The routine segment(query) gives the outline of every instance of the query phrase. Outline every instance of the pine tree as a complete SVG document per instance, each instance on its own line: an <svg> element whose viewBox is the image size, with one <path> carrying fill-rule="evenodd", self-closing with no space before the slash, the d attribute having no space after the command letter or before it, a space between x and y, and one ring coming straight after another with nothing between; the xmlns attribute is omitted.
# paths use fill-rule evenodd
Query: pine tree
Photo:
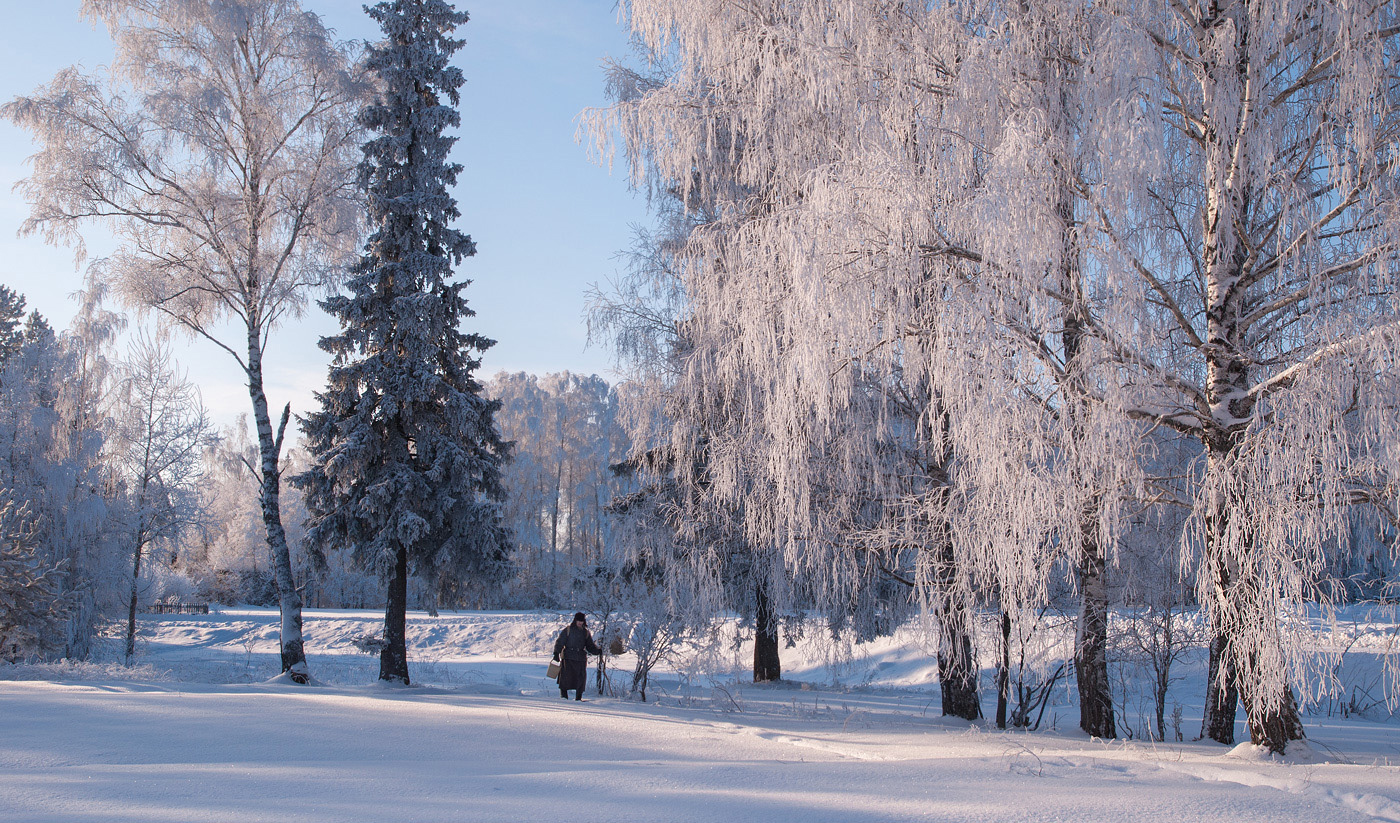
<svg viewBox="0 0 1400 823"><path fill-rule="evenodd" d="M0 285L0 364L6 363L19 350L23 343L22 321L25 316L26 299L6 286Z"/></svg>
<svg viewBox="0 0 1400 823"><path fill-rule="evenodd" d="M372 233L348 283L350 294L330 298L320 305L340 320L342 332L320 342L333 357L327 390L318 396L322 408L301 421L313 459L313 468L291 481L307 490L308 540L314 548L349 543L360 561L388 576L388 591L380 679L408 684L405 615L409 569L436 587L446 580L468 577L488 584L504 573L505 532L500 522L501 472L508 448L493 422L499 403L486 398L474 373L492 340L459 330L460 321L474 315L462 293L469 280L453 280L453 268L476 250L470 237L450 226L460 214L449 191L463 167L446 159L456 139L443 133L461 122L457 107L463 74L447 62L463 43L449 35L468 18L445 0L385 0L367 11L381 26L387 39L369 49L366 68L377 78L381 96L361 111L361 123L375 135L365 146L361 172Z"/></svg>
<svg viewBox="0 0 1400 823"><path fill-rule="evenodd" d="M52 642L51 636L58 633L57 627L67 616L73 600L64 587L64 564L42 556L38 524L28 504L16 504L9 489L0 489L0 660L14 662L41 651Z"/></svg>

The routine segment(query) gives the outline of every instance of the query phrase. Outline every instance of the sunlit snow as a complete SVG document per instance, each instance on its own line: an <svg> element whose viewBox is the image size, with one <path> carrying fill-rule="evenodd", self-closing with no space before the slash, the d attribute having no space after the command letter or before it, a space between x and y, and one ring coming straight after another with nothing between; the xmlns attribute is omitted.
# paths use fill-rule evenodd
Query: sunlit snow
<svg viewBox="0 0 1400 823"><path fill-rule="evenodd" d="M1305 718L1310 741L1280 761L1248 746L1091 740L1081 734L1068 691L1056 696L1039 732L1009 732L939 717L935 669L914 627L868 645L833 644L818 627L783 654L787 684L757 687L742 681L749 645L683 654L654 681L651 703L590 695L583 704L561 701L544 675L546 655L562 617L540 612L410 614L412 688L374 686L377 662L355 651L349 640L379 628L376 612L309 611L305 622L315 687L296 687L276 680L276 611L232 608L216 615L145 617L139 666L75 664L0 668L0 820L87 822L420 821L1018 821L1400 821L1400 737L1384 717L1340 719L1321 710ZM1200 661L1193 661L1172 697L1185 702L1188 741L1199 723ZM1384 643L1393 626L1367 626L1354 657L1364 663L1370 642ZM614 659L615 679L624 685L630 658Z"/></svg>

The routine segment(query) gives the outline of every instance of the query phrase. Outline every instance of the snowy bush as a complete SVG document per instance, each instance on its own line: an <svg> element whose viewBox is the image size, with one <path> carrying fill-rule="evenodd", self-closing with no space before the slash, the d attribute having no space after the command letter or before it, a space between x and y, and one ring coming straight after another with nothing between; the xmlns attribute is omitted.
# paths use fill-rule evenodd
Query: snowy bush
<svg viewBox="0 0 1400 823"><path fill-rule="evenodd" d="M201 592L205 590L203 580L195 578L188 571L171 567L167 564L158 562L146 565L142 570L142 583L140 587L141 603L163 602L190 603L201 601Z"/></svg>

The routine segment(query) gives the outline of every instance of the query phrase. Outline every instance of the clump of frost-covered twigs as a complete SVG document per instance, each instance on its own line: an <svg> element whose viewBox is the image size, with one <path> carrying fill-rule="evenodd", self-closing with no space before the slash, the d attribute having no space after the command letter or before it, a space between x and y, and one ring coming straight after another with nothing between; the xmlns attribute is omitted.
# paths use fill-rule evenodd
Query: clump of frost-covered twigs
<svg viewBox="0 0 1400 823"><path fill-rule="evenodd" d="M381 634L370 633L352 638L350 641L355 648L364 653L372 655L378 655L386 648L388 644Z"/></svg>
<svg viewBox="0 0 1400 823"><path fill-rule="evenodd" d="M177 679L170 670L160 669L150 664L124 665L118 662L94 662L79 660L62 659L52 662L43 662L0 664L0 680L31 681L106 681L139 682L171 682Z"/></svg>

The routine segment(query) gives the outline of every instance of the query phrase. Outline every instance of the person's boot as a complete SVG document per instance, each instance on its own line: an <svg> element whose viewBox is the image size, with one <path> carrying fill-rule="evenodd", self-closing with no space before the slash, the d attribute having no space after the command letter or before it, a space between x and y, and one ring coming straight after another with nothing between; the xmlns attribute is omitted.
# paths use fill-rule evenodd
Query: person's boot
<svg viewBox="0 0 1400 823"><path fill-rule="evenodd" d="M561 690L561 698L564 699L568 699L568 694L567 690Z"/></svg>
<svg viewBox="0 0 1400 823"><path fill-rule="evenodd" d="M575 699L577 701L583 701L582 694L582 690L576 690L576 694Z"/></svg>

